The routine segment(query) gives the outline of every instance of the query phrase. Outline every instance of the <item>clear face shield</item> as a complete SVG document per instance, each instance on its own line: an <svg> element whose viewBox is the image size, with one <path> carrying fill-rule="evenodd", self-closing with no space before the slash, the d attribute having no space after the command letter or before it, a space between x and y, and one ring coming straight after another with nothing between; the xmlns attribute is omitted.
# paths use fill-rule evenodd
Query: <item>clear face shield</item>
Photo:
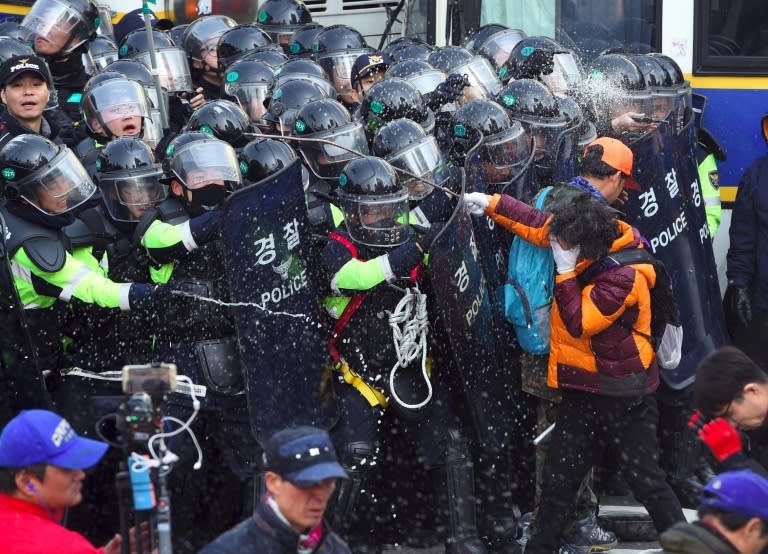
<svg viewBox="0 0 768 554"><path fill-rule="evenodd" d="M337 144L346 148L344 148L324 143L303 141L299 143L299 148L302 153L307 164L313 173L321 179L338 179L345 165L351 160L360 157L346 149L351 149L363 155L369 155L369 151L365 133L362 125L359 121L354 123L328 131L302 136L309 138L326 140Z"/></svg>
<svg viewBox="0 0 768 554"><path fill-rule="evenodd" d="M580 63L573 53L569 52L563 52L554 54L553 61L553 69L550 74L541 76L542 81L555 95L564 94L579 88L583 80L584 74Z"/></svg>
<svg viewBox="0 0 768 554"><path fill-rule="evenodd" d="M350 235L354 241L370 246L393 246L404 244L410 236L410 229L408 220L409 206L407 189L402 188L400 192L388 195L371 196L339 194L341 206L345 216L345 224Z"/></svg>
<svg viewBox="0 0 768 554"><path fill-rule="evenodd" d="M414 85L419 91L423 95L434 91L440 83L445 82L448 76L440 70L434 69L413 74L406 77L406 79Z"/></svg>
<svg viewBox="0 0 768 554"><path fill-rule="evenodd" d="M106 2L97 2L97 9L99 16L99 21L98 30L99 34L114 40L115 36L112 20L112 13L109 4Z"/></svg>
<svg viewBox="0 0 768 554"><path fill-rule="evenodd" d="M498 185L510 183L516 179L526 167L531 156L531 142L522 126L515 126L511 128L496 134L485 137L480 146L480 158L482 162L486 183L493 185Z"/></svg>
<svg viewBox="0 0 768 554"><path fill-rule="evenodd" d="M55 156L51 162L42 167L35 173L16 183L20 196L25 200L43 213L49 215L55 215L67 212L79 206L91 197L97 189L85 169L72 151L67 148L62 148L61 152Z"/></svg>
<svg viewBox="0 0 768 554"><path fill-rule="evenodd" d="M490 98L495 96L500 90L502 85L495 71L488 60L480 56L475 56L466 63L458 66L451 72L468 77L470 87L477 89L474 94L470 93L473 98Z"/></svg>
<svg viewBox="0 0 768 554"><path fill-rule="evenodd" d="M400 173L400 182L407 187L409 200L414 201L421 200L430 194L434 189L430 182L440 185L444 184L450 177L450 172L434 136L427 136L407 148L388 157L386 159L393 167L404 170L418 177L416 178L406 174Z"/></svg>
<svg viewBox="0 0 768 554"><path fill-rule="evenodd" d="M224 83L224 93L234 98L239 105L248 115L251 121L257 124L264 124L264 116L267 112L264 102L270 95L271 87L265 83L250 83L237 81Z"/></svg>
<svg viewBox="0 0 768 554"><path fill-rule="evenodd" d="M194 91L194 87L186 53L182 50L178 48L158 48L155 54L159 78L162 88L171 93L180 92L190 92ZM142 64L151 70L152 69L150 52L144 52L134 57L134 59Z"/></svg>
<svg viewBox="0 0 768 554"><path fill-rule="evenodd" d="M83 56L84 66L87 73L92 76L103 72L107 65L119 59L117 50L113 51L106 51L94 54L89 52Z"/></svg>
<svg viewBox="0 0 768 554"><path fill-rule="evenodd" d="M294 73L278 77L275 81L273 89L275 90L279 88L284 84L291 80L300 79L308 81L314 84L330 98L335 98L337 93L337 92L333 84L326 80L315 75Z"/></svg>
<svg viewBox="0 0 768 554"><path fill-rule="evenodd" d="M213 139L192 142L185 145L173 153L170 163L170 170L187 189L195 191L211 185L225 186L231 190L236 188L242 180L235 150L228 144L222 141Z"/></svg>
<svg viewBox="0 0 768 554"><path fill-rule="evenodd" d="M150 119L145 120L141 140L148 145L154 151L164 135L162 125L162 118L158 109L152 108L150 114Z"/></svg>
<svg viewBox="0 0 768 554"><path fill-rule="evenodd" d="M523 31L516 29L507 29L494 34L484 43L480 49L479 53L485 57L493 60L494 69L498 71L508 62L514 48L518 42L527 36Z"/></svg>
<svg viewBox="0 0 768 554"><path fill-rule="evenodd" d="M137 222L147 210L156 205L167 197L167 186L162 184L159 180L162 176L162 170L158 167L148 167L139 169L98 174L98 180L102 193L103 201L110 215L114 220L124 222Z"/></svg>
<svg viewBox="0 0 768 554"><path fill-rule="evenodd" d="M324 68L328 75L338 96L343 96L352 94L355 90L352 86L350 77L353 64L360 55L370 53L371 49L355 49L322 55L317 58L317 62Z"/></svg>
<svg viewBox="0 0 768 554"><path fill-rule="evenodd" d="M595 104L597 116L599 120L609 122L615 118L629 112L650 115L653 110L653 106L651 93L647 91L630 91L618 89L611 89L603 91L593 91L597 94L592 97Z"/></svg>
<svg viewBox="0 0 768 554"><path fill-rule="evenodd" d="M120 79L112 79L98 84L86 93L81 104L81 109L86 124L92 132L102 134L106 136L135 136L141 133L144 119L150 119L150 107L143 88L138 82Z"/></svg>
<svg viewBox="0 0 768 554"><path fill-rule="evenodd" d="M35 51L45 54L52 54L59 51L69 52L88 39L87 26L80 13L71 6L68 2L60 0L38 0L32 6L29 12L22 21L21 26L29 30L34 36Z"/></svg>

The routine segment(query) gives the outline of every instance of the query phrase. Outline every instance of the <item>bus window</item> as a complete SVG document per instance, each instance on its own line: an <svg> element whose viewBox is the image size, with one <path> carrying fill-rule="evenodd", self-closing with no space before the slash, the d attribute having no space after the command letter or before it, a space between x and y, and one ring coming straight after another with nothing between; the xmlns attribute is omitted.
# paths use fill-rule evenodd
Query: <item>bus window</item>
<svg viewBox="0 0 768 554"><path fill-rule="evenodd" d="M700 0L695 5L694 15L696 28L694 70L694 74L725 74L734 75L764 73L768 70L768 4L763 0Z"/></svg>

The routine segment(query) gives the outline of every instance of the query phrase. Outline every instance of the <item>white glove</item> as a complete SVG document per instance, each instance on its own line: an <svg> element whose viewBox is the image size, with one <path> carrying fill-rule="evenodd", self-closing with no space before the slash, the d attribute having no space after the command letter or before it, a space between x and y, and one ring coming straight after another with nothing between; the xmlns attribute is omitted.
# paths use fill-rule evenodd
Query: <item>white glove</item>
<svg viewBox="0 0 768 554"><path fill-rule="evenodd" d="M485 214L485 212L489 205L491 197L483 193L477 192L464 194L464 202L471 214L477 216L481 216Z"/></svg>
<svg viewBox="0 0 768 554"><path fill-rule="evenodd" d="M567 250L562 248L556 238L551 237L550 242L558 274L564 274L574 271L580 251L580 245Z"/></svg>

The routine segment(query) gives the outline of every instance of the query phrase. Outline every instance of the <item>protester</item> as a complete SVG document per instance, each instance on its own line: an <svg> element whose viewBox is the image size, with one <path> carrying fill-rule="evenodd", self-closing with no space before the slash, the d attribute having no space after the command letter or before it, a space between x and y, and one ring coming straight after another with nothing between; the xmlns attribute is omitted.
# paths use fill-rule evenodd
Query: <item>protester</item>
<svg viewBox="0 0 768 554"><path fill-rule="evenodd" d="M660 539L665 554L760 554L768 545L768 480L749 471L745 470L724 473L711 480L704 489L698 511L699 521L692 523L679 523L663 534Z"/></svg>
<svg viewBox="0 0 768 554"><path fill-rule="evenodd" d="M342 554L350 551L346 544L329 527L324 518L324 514L335 488L337 479L347 479L347 474L341 466L329 437L323 430L306 425L276 432L264 445L263 460L266 493L260 500L252 517L226 532L201 550L199 554L239 554L243 552L258 552L262 554L281 554L287 552L330 554Z"/></svg>

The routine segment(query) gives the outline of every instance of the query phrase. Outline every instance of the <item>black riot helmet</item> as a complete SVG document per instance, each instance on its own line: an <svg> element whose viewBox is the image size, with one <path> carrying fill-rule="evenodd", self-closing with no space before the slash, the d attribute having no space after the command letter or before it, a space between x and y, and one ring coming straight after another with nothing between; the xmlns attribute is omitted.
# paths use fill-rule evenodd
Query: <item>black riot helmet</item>
<svg viewBox="0 0 768 554"><path fill-rule="evenodd" d="M512 120L504 108L497 103L487 99L473 99L457 109L453 115L452 131L455 154L461 158L476 147L482 163L485 182L491 185L505 185L518 179L526 169L531 158L531 141L521 123Z"/></svg>
<svg viewBox="0 0 768 554"><path fill-rule="evenodd" d="M387 122L400 118L407 118L417 122L430 134L434 128L434 114L426 105L420 92L414 85L404 79L396 78L388 78L372 86L367 93L360 106L360 115L367 132L373 135Z"/></svg>
<svg viewBox="0 0 768 554"><path fill-rule="evenodd" d="M166 149L163 164L164 175L162 181L171 183L176 180L184 189L191 192L191 201L186 194L180 194L179 199L193 216L215 208L226 198L227 192L241 187L242 178L236 153L232 146L203 132L197 131L187 131L174 138Z"/></svg>
<svg viewBox="0 0 768 554"><path fill-rule="evenodd" d="M650 115L652 109L651 100L651 91L647 86L642 72L628 54L604 54L596 58L589 67L585 84L585 91L592 100L595 114L598 120L608 122L621 115L628 112Z"/></svg>
<svg viewBox="0 0 768 554"><path fill-rule="evenodd" d="M1 65L10 58L16 56L30 56L34 55L34 51L26 43L11 37L4 36L0 36L0 65Z"/></svg>
<svg viewBox="0 0 768 554"><path fill-rule="evenodd" d="M662 65L670 77L671 83L671 88L666 92L675 94L675 101L672 110L674 117L673 125L676 131L679 131L689 120L692 115L687 115L691 110L693 104L690 83L685 79L681 69L674 59L666 55L659 53L652 53L647 55Z"/></svg>
<svg viewBox="0 0 768 554"><path fill-rule="evenodd" d="M402 61L415 59L428 61L429 56L435 51L434 47L424 42L412 42L393 48L389 56L393 63L396 63Z"/></svg>
<svg viewBox="0 0 768 554"><path fill-rule="evenodd" d="M12 38L31 46L33 38L33 33L27 28L22 26L19 20L8 18L0 20L0 37L5 37Z"/></svg>
<svg viewBox="0 0 768 554"><path fill-rule="evenodd" d="M190 92L194 90L188 61L185 52L174 44L169 34L158 30L152 30L152 36L156 63L161 86L168 92ZM152 65L149 37L145 29L136 29L125 36L120 44L119 55L121 59L128 59L136 61L151 69Z"/></svg>
<svg viewBox="0 0 768 554"><path fill-rule="evenodd" d="M95 35L98 27L99 17L98 8L94 0L36 0L28 13L24 18L21 25L29 30L34 36L35 50L46 55L68 54ZM56 52L46 53L43 49L43 42L61 46ZM60 36L63 31L69 36L62 45Z"/></svg>
<svg viewBox="0 0 768 554"><path fill-rule="evenodd" d="M274 79L272 67L261 61L249 60L238 60L230 66L224 76L222 88L225 98L235 101L248 115L251 121L258 124L264 124L263 119L267 111L265 101L270 95L273 89Z"/></svg>
<svg viewBox="0 0 768 554"><path fill-rule="evenodd" d="M275 48L275 44L270 46L260 47L249 53L243 54L240 59L243 60L251 60L260 61L270 65L273 69L285 63L289 58L280 50Z"/></svg>
<svg viewBox="0 0 768 554"><path fill-rule="evenodd" d="M325 26L314 22L305 24L295 30L291 37L288 50L291 57L310 57L312 54L312 47L317 35Z"/></svg>
<svg viewBox="0 0 768 554"><path fill-rule="evenodd" d="M102 199L109 215L116 221L136 224L147 210L167 198L167 186L160 182L163 172L150 147L142 141L132 137L122 137L109 142L99 153L96 163L95 180L102 193Z"/></svg>
<svg viewBox="0 0 768 554"><path fill-rule="evenodd" d="M85 56L85 68L87 74L94 75L102 71L112 62L118 60L118 48L114 41L108 37L102 35L98 35L90 40L88 48L88 55Z"/></svg>
<svg viewBox="0 0 768 554"><path fill-rule="evenodd" d="M585 76L580 62L575 54L550 37L542 36L531 36L523 38L515 45L510 56L510 65L513 69L514 77L518 79L526 78L531 79L538 79L545 83L552 92L559 94L564 94L579 87Z"/></svg>
<svg viewBox="0 0 768 554"><path fill-rule="evenodd" d="M246 144L238 156L240 168L246 185L258 182L292 165L298 159L295 151L283 141L257 137Z"/></svg>
<svg viewBox="0 0 768 554"><path fill-rule="evenodd" d="M94 193L96 189L87 172L74 153L66 147L55 144L41 135L33 134L24 134L15 137L8 142L0 152L0 171L4 184L3 191L6 198L10 201L23 200L47 216L54 216L73 210L89 199Z"/></svg>
<svg viewBox="0 0 768 554"><path fill-rule="evenodd" d="M352 240L361 244L377 247L388 247L403 244L409 239L410 231L408 220L409 203L407 190L399 181L395 170L385 161L379 158L369 156L355 159L349 162L340 175L337 193L340 205L344 213L344 221Z"/></svg>
<svg viewBox="0 0 768 554"><path fill-rule="evenodd" d="M427 60L432 66L448 74L453 73L454 68L466 62L472 58L473 54L466 49L462 47L450 45L438 49L430 54Z"/></svg>
<svg viewBox="0 0 768 554"><path fill-rule="evenodd" d="M470 36L464 45L464 48L474 53L478 53L480 46L494 34L501 31L508 29L508 27L497 23L483 24L477 31Z"/></svg>
<svg viewBox="0 0 768 554"><path fill-rule="evenodd" d="M308 102L297 111L294 127L294 136L301 138L321 139L332 143L322 142L298 141L298 149L302 154L308 167L318 178L330 180L337 179L346 163L357 156L351 150L364 155L369 153L365 132L360 122L353 121L347 109L339 101L328 98Z"/></svg>
<svg viewBox="0 0 768 554"><path fill-rule="evenodd" d="M224 15L209 15L198 18L187 26L182 37L182 47L186 53L190 62L195 61L208 65L206 61L203 59L206 52L215 51L220 37L228 30L235 27L237 24L234 19Z"/></svg>
<svg viewBox="0 0 768 554"><path fill-rule="evenodd" d="M312 22L312 16L305 4L299 0L266 0L259 8L255 23L264 29L270 36L273 42L281 45L288 54L293 33L302 26Z"/></svg>
<svg viewBox="0 0 768 554"><path fill-rule="evenodd" d="M535 140L535 161L542 176L551 169L566 133L570 129L565 115L561 113L557 99L553 94L543 83L530 79L520 79L509 83L501 90L497 97L498 103L504 107L512 119L522 122L524 127Z"/></svg>
<svg viewBox="0 0 768 554"><path fill-rule="evenodd" d="M177 25L171 28L168 32L172 39L175 45L183 47L183 35L185 31L189 24L183 24Z"/></svg>
<svg viewBox="0 0 768 554"><path fill-rule="evenodd" d="M355 29L346 25L338 24L322 28L317 35L313 44L312 49L315 58L327 53L366 48L367 44L361 33Z"/></svg>
<svg viewBox="0 0 768 554"><path fill-rule="evenodd" d="M249 52L257 48L270 45L272 41L269 35L259 27L255 25L239 25L225 31L220 37L217 46L217 52L218 62L224 72L235 61L244 54Z"/></svg>
<svg viewBox="0 0 768 554"><path fill-rule="evenodd" d="M447 75L442 71L433 67L425 60L417 60L405 60L390 66L385 75L385 79L393 77L398 77L406 80L414 85L422 95L426 94L435 90L440 83L445 82Z"/></svg>
<svg viewBox="0 0 768 554"><path fill-rule="evenodd" d="M355 91L351 81L351 70L358 57L364 54L375 53L372 49L368 47L361 33L351 27L344 25L332 25L321 30L317 35L313 44L313 57L326 71L337 92L338 96L342 97L350 95Z"/></svg>
<svg viewBox="0 0 768 554"><path fill-rule="evenodd" d="M150 118L150 105L144 89L141 84L123 77L113 78L102 73L91 79L100 79L96 85L87 83L81 103L81 111L88 130L94 137L111 139L116 136L113 124L121 128L117 135L124 135L141 136L145 120ZM140 118L140 125L135 125L134 118Z"/></svg>
<svg viewBox="0 0 768 554"><path fill-rule="evenodd" d="M164 102L168 114L168 109L169 99L167 94L162 94L158 96L158 91L154 84L151 73L148 67L134 60L120 59L111 63L105 68L104 73L109 72L117 72L129 79L140 83L144 89L146 95L154 109L159 111L160 107L160 102ZM159 112L151 117L159 117Z"/></svg>
<svg viewBox="0 0 768 554"><path fill-rule="evenodd" d="M498 73L501 80L506 78L510 68L510 57L515 45L528 35L524 31L517 29L503 29L489 36L481 43L474 45L474 52L489 60Z"/></svg>
<svg viewBox="0 0 768 554"><path fill-rule="evenodd" d="M292 134L294 126L296 113L299 108L312 101L328 97L326 91L310 81L299 79L286 81L281 87L275 89L269 102L268 111L264 119L272 123L280 131L287 134Z"/></svg>
<svg viewBox="0 0 768 554"><path fill-rule="evenodd" d="M324 89L329 97L335 96L336 92L325 70L316 62L307 58L290 59L278 67L274 69L275 84L275 88L279 88L283 84L291 79L298 78L310 81Z"/></svg>
<svg viewBox="0 0 768 554"><path fill-rule="evenodd" d="M400 172L400 181L408 189L410 201L420 201L435 189L430 183L441 185L449 179L451 173L434 136L427 135L420 125L408 119L401 118L388 123L381 128L374 138L372 148L373 154L384 159L394 167L408 173Z"/></svg>
<svg viewBox="0 0 768 554"><path fill-rule="evenodd" d="M474 90L469 97L484 97L489 98L496 94L501 87L501 83L492 65L484 57L471 53L467 49L456 46L446 46L430 54L428 62L436 68L448 74L458 74L467 77L469 84Z"/></svg>
<svg viewBox="0 0 768 554"><path fill-rule="evenodd" d="M587 118L579 104L572 97L566 96L562 96L557 99L561 112L569 122L569 127L577 129L578 133L577 142L577 151L580 152L589 144L598 138L595 125Z"/></svg>
<svg viewBox="0 0 768 554"><path fill-rule="evenodd" d="M203 131L237 148L244 146L249 139L248 134L252 132L249 116L236 104L227 100L219 99L205 103L190 116L186 126L186 131Z"/></svg>
<svg viewBox="0 0 768 554"><path fill-rule="evenodd" d="M672 84L672 77L665 66L658 58L644 54L633 54L632 59L642 73L645 81L651 92L651 99L649 105L651 106L652 112L645 114L658 121L666 120L670 114L674 111L677 95Z"/></svg>
<svg viewBox="0 0 768 554"><path fill-rule="evenodd" d="M126 77L123 74L117 71L107 70L91 77L85 84L83 90L84 94L86 92L95 86L101 83L111 79L122 79Z"/></svg>

